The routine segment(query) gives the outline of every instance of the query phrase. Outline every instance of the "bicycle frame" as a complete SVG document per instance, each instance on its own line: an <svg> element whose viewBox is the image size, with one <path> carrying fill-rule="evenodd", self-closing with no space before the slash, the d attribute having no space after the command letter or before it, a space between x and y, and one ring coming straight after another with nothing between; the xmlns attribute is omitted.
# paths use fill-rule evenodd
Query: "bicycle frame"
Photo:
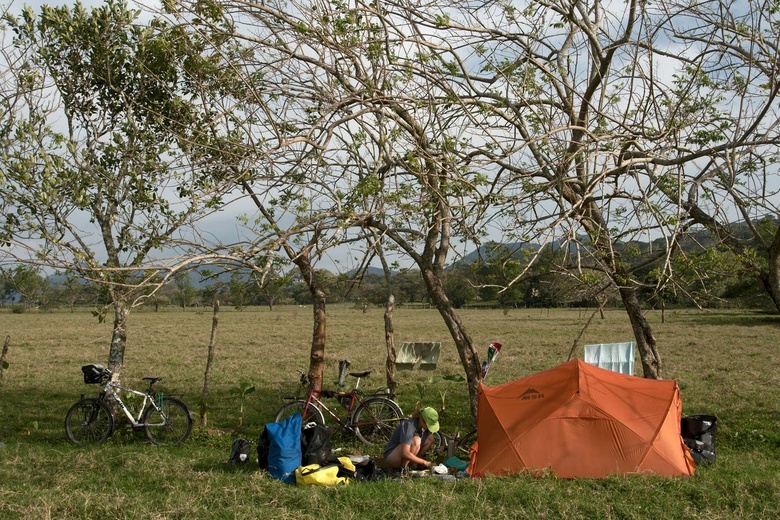
<svg viewBox="0 0 780 520"><path fill-rule="evenodd" d="M385 395L365 394L359 386L360 379L369 375L371 371L349 373L357 380L353 389L347 390L316 389L311 386L306 374L299 370L301 374L300 383L306 390L304 395L297 394L291 397L285 397L280 387L280 398L292 401L278 410L274 420L280 422L295 413L301 413L304 423L312 422L325 425L329 416L345 431L353 434L361 441L367 444L385 443L396 426L396 421L402 419L403 413L399 405ZM347 414L346 418L332 405L326 404L325 399L336 399Z"/></svg>
<svg viewBox="0 0 780 520"><path fill-rule="evenodd" d="M322 411L324 411L343 428L348 429L352 429L351 418L356 406L362 402L358 393L354 390L346 392L333 392L332 398L346 397L349 396L350 400L349 406L344 406L347 412L347 416L345 421L328 407L326 403L319 397L323 395L323 390L311 389L308 394L304 408L304 412L308 411L309 406L313 403Z"/></svg>
<svg viewBox="0 0 780 520"><path fill-rule="evenodd" d="M303 412L306 414L312 402L322 411L324 411L343 428L349 430L354 430L354 426L351 422L354 412L363 402L361 397L362 391L359 386L361 378L367 375L371 371L359 374L351 374L356 378L355 385L352 389L347 391L341 390L336 391L317 389L309 387ZM337 399L347 413L345 420L342 420L340 416L330 409L321 397ZM303 371L299 370L301 377L301 386L308 386L308 381L306 375ZM349 397L349 406L345 405L340 399Z"/></svg>
<svg viewBox="0 0 780 520"><path fill-rule="evenodd" d="M133 427L140 427L144 425L141 420L148 405L154 407L162 416L161 408L149 391L143 392L124 386L109 380L106 384L99 399L103 400L108 397L112 398L119 406ZM125 403L120 395L119 391L123 391L134 395L143 397L143 400L139 408L137 417L133 417L133 413ZM157 397L158 401L162 396L161 392ZM162 423L154 426L162 426Z"/></svg>

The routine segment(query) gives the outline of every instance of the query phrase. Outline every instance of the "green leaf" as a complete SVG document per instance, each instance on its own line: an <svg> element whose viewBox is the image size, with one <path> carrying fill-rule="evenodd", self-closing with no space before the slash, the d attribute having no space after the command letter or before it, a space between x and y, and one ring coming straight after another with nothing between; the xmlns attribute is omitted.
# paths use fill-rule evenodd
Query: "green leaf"
<svg viewBox="0 0 780 520"><path fill-rule="evenodd" d="M249 383L245 382L240 382L237 386L230 389L228 391L230 395L239 395L243 397L255 391L256 390L255 386Z"/></svg>
<svg viewBox="0 0 780 520"><path fill-rule="evenodd" d="M421 400L423 400L426 392L426 389L425 384L421 383L417 382L419 383L416 383L417 389Z"/></svg>

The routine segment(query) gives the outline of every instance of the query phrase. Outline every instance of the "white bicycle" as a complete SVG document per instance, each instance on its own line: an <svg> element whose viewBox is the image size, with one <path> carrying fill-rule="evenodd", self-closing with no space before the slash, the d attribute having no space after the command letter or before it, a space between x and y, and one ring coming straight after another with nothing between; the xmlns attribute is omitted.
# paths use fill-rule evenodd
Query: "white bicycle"
<svg viewBox="0 0 780 520"><path fill-rule="evenodd" d="M189 409L181 400L153 390L153 385L163 379L159 377L144 377L143 381L148 381L149 385L146 391L139 391L121 385L111 380L112 372L101 365L93 364L83 366L84 382L88 384L105 384L97 398L87 398L82 394L81 399L66 412L65 429L69 440L77 445L102 444L113 434L115 422L113 404L123 411L133 429L143 429L149 441L156 445L175 445L184 442L190 434L192 426L192 418ZM141 403L136 412L122 400L120 391L141 398Z"/></svg>

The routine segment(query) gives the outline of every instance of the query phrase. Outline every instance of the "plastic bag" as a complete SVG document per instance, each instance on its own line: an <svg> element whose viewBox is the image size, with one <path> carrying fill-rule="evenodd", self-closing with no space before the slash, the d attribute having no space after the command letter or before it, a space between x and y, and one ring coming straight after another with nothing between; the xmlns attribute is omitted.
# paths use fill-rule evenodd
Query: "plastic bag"
<svg viewBox="0 0 780 520"><path fill-rule="evenodd" d="M302 465L320 464L321 465L326 463L332 458L331 443L332 430L328 427L314 423L310 423L303 427L301 435Z"/></svg>

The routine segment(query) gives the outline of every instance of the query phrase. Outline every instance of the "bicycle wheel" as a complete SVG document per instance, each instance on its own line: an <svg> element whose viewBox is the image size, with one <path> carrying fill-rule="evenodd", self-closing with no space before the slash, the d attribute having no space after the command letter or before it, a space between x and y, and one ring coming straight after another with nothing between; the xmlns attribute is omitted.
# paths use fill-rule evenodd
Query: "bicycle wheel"
<svg viewBox="0 0 780 520"><path fill-rule="evenodd" d="M456 442L455 447L455 456L456 456L462 459L469 459L470 455L470 450L472 446L477 440L477 431L478 430L474 429L462 437Z"/></svg>
<svg viewBox="0 0 780 520"><path fill-rule="evenodd" d="M70 408L66 415L65 422L65 428L69 441L81 446L91 444L103 444L113 432L114 424L114 418L109 408L104 402L91 398L87 398L79 401Z"/></svg>
<svg viewBox="0 0 780 520"><path fill-rule="evenodd" d="M400 407L390 399L380 397L366 400L354 411L351 421L351 425L358 439L368 445L379 444L385 445L393 433L402 415Z"/></svg>
<svg viewBox="0 0 780 520"><path fill-rule="evenodd" d="M447 450L447 440L441 431L436 431L438 432L428 435L432 435L434 439L428 453L433 454L438 454Z"/></svg>
<svg viewBox="0 0 780 520"><path fill-rule="evenodd" d="M171 397L163 397L161 408L157 408L151 403L147 408L142 419L147 438L155 445L176 445L185 441L191 432L192 426L192 417L188 408L181 400Z"/></svg>
<svg viewBox="0 0 780 520"><path fill-rule="evenodd" d="M296 413L300 413L302 417L302 425L305 425L311 422L313 422L319 425L325 425L325 420L322 412L315 404L310 403L304 414L304 409L306 406L306 400L297 400L289 403L280 408L275 417L273 422L279 422Z"/></svg>

